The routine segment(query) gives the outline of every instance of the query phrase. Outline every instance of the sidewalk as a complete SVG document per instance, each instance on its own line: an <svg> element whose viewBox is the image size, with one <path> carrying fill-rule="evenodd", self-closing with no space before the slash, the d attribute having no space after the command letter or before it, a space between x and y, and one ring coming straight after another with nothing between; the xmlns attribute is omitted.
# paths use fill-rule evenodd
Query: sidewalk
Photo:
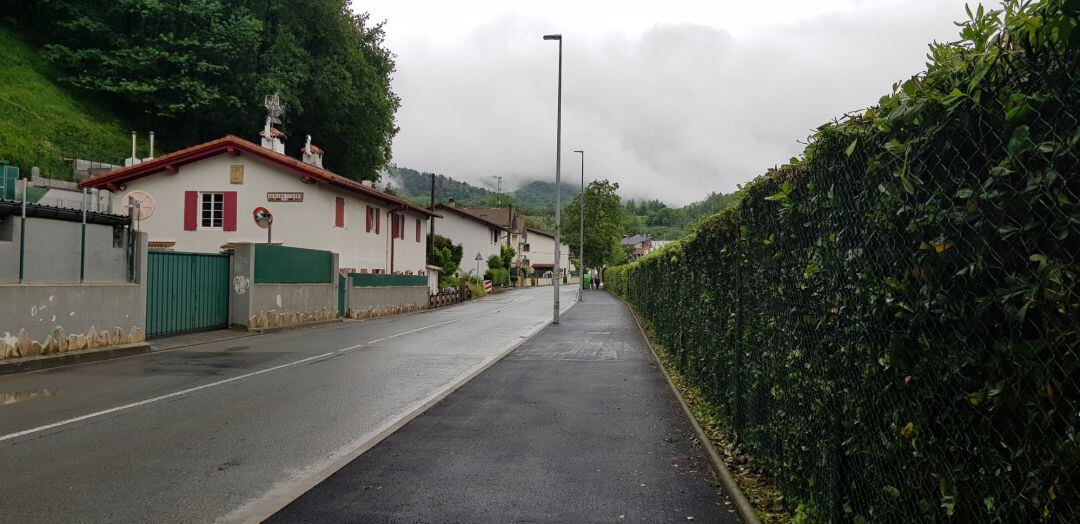
<svg viewBox="0 0 1080 524"><path fill-rule="evenodd" d="M585 300L563 315L562 324L548 326L494 366L277 513L269 521L552 522L581 522L660 521L739 522L732 505L718 486L711 467L693 438L690 426L625 307L605 292L585 291Z"/></svg>

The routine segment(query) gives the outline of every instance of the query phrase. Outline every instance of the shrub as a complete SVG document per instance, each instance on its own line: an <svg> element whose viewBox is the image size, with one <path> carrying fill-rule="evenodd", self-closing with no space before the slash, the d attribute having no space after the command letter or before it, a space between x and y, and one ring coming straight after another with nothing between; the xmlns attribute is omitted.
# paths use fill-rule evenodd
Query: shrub
<svg viewBox="0 0 1080 524"><path fill-rule="evenodd" d="M701 222L697 231L672 248L605 272L606 288L624 297L648 320L684 375L703 392L756 461L776 478L788 501L824 521L1080 521L1080 222L1080 17L1076 2L1053 0L1023 4L1009 0L1004 13L977 11L962 27L962 42L932 45L927 73L897 85L876 107L817 129L802 158L769 172L746 187L737 206Z"/></svg>

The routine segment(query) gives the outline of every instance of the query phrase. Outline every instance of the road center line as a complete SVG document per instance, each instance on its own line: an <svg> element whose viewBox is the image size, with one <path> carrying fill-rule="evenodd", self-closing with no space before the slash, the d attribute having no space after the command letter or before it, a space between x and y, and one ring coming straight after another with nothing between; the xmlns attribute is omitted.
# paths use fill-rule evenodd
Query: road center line
<svg viewBox="0 0 1080 524"><path fill-rule="evenodd" d="M445 321L392 335L363 344L359 344L260 370L217 381L136 402L98 411L72 418L1 436L0 442L5 441L98 417L153 403L256 376L266 373L279 370L348 351L358 349L377 342L456 322L477 318L502 311L510 307L519 301L515 300L502 307L483 313ZM520 300L520 302L528 301L540 295L542 291Z"/></svg>

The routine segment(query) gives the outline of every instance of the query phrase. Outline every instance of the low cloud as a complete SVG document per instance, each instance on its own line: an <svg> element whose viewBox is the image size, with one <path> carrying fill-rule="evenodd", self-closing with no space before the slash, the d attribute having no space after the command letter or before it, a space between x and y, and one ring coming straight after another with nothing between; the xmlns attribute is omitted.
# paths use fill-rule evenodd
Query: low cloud
<svg viewBox="0 0 1080 524"><path fill-rule="evenodd" d="M563 100L563 179L578 181L578 160L571 150L586 149L586 179L607 178L620 183L624 196L656 198L678 205L701 199L712 191L728 192L802 151L801 143L815 127L844 113L870 106L896 82L923 69L928 42L954 37L952 21L964 13L957 3L926 1L860 4L854 10L771 28L737 38L720 29L694 24L662 24L637 34L565 36ZM398 116L401 132L393 144L396 164L480 183L497 174L518 182L530 179L554 180L557 45L539 38L552 27L537 19L505 15L473 30L467 37L438 42L415 36L391 41L399 63L394 85L403 102Z"/></svg>

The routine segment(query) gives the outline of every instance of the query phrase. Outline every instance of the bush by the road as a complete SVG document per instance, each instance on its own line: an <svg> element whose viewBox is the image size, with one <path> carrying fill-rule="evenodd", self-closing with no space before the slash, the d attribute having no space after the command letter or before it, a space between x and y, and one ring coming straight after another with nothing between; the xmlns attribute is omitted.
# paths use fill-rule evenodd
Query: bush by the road
<svg viewBox="0 0 1080 524"><path fill-rule="evenodd" d="M817 521L1080 521L1080 94L1080 3L1052 0L1025 5L1009 0L1004 13L973 12L957 43L932 45L928 72L898 85L873 108L818 128L801 158L769 172L743 189L739 205L702 223L696 233L665 250L634 263L606 270L606 288L626 298L650 323L684 375L702 391L759 466L772 475L790 504Z"/></svg>

